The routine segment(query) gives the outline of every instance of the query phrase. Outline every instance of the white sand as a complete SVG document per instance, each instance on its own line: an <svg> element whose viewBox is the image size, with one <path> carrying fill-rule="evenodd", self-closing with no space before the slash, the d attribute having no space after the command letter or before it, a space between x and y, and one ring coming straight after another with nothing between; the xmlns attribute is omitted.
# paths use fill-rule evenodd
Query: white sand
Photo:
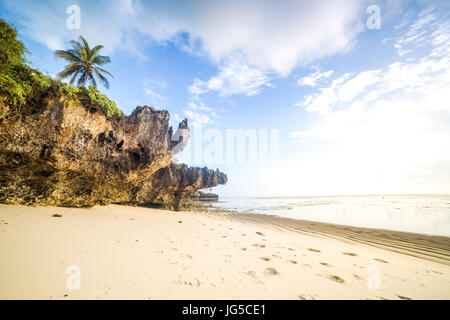
<svg viewBox="0 0 450 320"><path fill-rule="evenodd" d="M387 249L312 232L291 230L268 223L259 223L245 220L240 221L230 216L188 212L173 212L146 208L119 206L97 207L89 209L57 208L0 205L0 299L367 299L397 299L401 298L426 299L450 299L450 264L390 251ZM67 289L67 268L72 265L80 266L81 289ZM380 270L381 288L368 288L368 279L375 279L377 270ZM51 217L58 213L63 217Z"/></svg>

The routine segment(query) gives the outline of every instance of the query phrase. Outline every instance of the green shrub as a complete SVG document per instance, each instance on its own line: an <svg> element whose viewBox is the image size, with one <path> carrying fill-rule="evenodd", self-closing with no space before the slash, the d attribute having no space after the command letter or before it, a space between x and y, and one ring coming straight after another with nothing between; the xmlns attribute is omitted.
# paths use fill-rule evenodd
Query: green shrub
<svg viewBox="0 0 450 320"><path fill-rule="evenodd" d="M17 30L0 18L0 94L5 97L8 104L20 105L25 103L27 94L30 92L30 86L17 78L18 68L20 71L20 66L26 62L25 55L27 52L25 47L21 41L17 39L18 34Z"/></svg>
<svg viewBox="0 0 450 320"><path fill-rule="evenodd" d="M21 41L17 39L18 33L16 29L8 24L5 20L0 19L0 66L3 73L7 69L8 69L12 66L19 64L23 64L27 62L25 56L28 52L24 45Z"/></svg>
<svg viewBox="0 0 450 320"><path fill-rule="evenodd" d="M52 79L27 65L28 62L25 57L28 52L23 43L17 39L18 34L17 30L4 21L0 19L0 94L4 96L7 103L13 106L25 104L28 100L35 101L40 99L43 95L47 94L47 90L52 86Z"/></svg>
<svg viewBox="0 0 450 320"><path fill-rule="evenodd" d="M99 108L99 110L109 118L115 118L119 119L124 116L123 112L119 109L114 101L110 100L107 96L103 94L95 87L90 85L88 89L81 87L74 87L69 85L65 83L61 83L59 91L61 95L62 93L66 98L66 103L70 104L75 103L79 103L85 106L91 106Z"/></svg>
<svg viewBox="0 0 450 320"><path fill-rule="evenodd" d="M18 84L18 83L9 76L4 74L0 73L0 94L5 96L5 100L8 104L17 105L25 104L28 88Z"/></svg>
<svg viewBox="0 0 450 320"><path fill-rule="evenodd" d="M139 114L142 110L146 108L150 108L153 111L157 111L153 106L149 106L146 105L142 106L137 106L131 113L132 116Z"/></svg>
<svg viewBox="0 0 450 320"><path fill-rule="evenodd" d="M88 94L91 104L95 105L100 107L104 113L108 118L119 118L119 119L124 116L123 112L118 108L115 102L111 100L105 95L100 92L97 88L93 86L89 86L88 91L87 89Z"/></svg>
<svg viewBox="0 0 450 320"><path fill-rule="evenodd" d="M80 93L80 89L76 87L71 86L65 83L61 83L59 86L59 94L65 96L65 103L68 105L73 104L80 103L78 96Z"/></svg>

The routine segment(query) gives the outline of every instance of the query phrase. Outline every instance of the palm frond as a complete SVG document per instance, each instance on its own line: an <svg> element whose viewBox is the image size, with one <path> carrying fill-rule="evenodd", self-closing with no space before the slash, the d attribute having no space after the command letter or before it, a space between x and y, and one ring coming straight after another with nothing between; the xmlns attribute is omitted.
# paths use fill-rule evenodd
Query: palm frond
<svg viewBox="0 0 450 320"><path fill-rule="evenodd" d="M69 41L69 42L72 47L74 51L78 52L83 49L82 44L81 45L78 41L73 40Z"/></svg>
<svg viewBox="0 0 450 320"><path fill-rule="evenodd" d="M78 64L68 64L63 71L57 74L57 77L60 78L65 78L69 76L75 72L82 69L82 65Z"/></svg>
<svg viewBox="0 0 450 320"><path fill-rule="evenodd" d="M87 80L87 72L88 71L84 70L79 78L77 82L77 85L80 86L84 86Z"/></svg>
<svg viewBox="0 0 450 320"><path fill-rule="evenodd" d="M108 63L112 62L111 61L109 57L105 56L97 56L93 58L92 61L93 64L102 65Z"/></svg>
<svg viewBox="0 0 450 320"><path fill-rule="evenodd" d="M65 50L57 50L56 52L55 50L54 56L63 58L64 59L71 62L81 62L80 58L78 57L76 53L71 50L63 51Z"/></svg>
<svg viewBox="0 0 450 320"><path fill-rule="evenodd" d="M80 35L79 37L83 45L83 47L82 45L83 49L87 52L86 53L90 52L90 48L88 43L85 38Z"/></svg>
<svg viewBox="0 0 450 320"><path fill-rule="evenodd" d="M108 71L100 67L95 67L97 70L103 73L105 73L112 77L113 78L115 77Z"/></svg>
<svg viewBox="0 0 450 320"><path fill-rule="evenodd" d="M97 87L97 82L96 82L94 77L91 72L89 72L88 77L88 78L91 82L94 87Z"/></svg>
<svg viewBox="0 0 450 320"><path fill-rule="evenodd" d="M95 77L108 89L110 85L108 80L104 74L113 77L113 75L108 71L98 66L100 66L111 62L110 57L99 55L100 50L104 47L102 45L98 45L91 49L86 39L80 35L79 40L78 41L72 40L69 42L73 49L55 51L54 55L70 62L62 72L58 73L57 77L62 78L71 77L69 84L71 85L76 81L78 86L84 86L90 82L94 86L98 86Z"/></svg>
<svg viewBox="0 0 450 320"><path fill-rule="evenodd" d="M96 57L98 53L103 47L103 45L99 45L95 47L90 50L88 59L91 60Z"/></svg>
<svg viewBox="0 0 450 320"><path fill-rule="evenodd" d="M76 78L81 70L80 68L79 71L78 69L70 80L69 83L70 85L74 85L73 84Z"/></svg>
<svg viewBox="0 0 450 320"><path fill-rule="evenodd" d="M99 68L93 68L93 70L97 76L99 80L105 87L105 88L109 89L110 85L108 79L102 75L98 69Z"/></svg>

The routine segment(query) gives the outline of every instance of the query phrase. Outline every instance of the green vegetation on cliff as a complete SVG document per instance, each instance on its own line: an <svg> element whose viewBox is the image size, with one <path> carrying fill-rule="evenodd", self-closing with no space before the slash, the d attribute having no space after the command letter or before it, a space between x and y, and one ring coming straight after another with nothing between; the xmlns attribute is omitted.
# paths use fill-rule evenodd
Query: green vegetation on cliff
<svg viewBox="0 0 450 320"><path fill-rule="evenodd" d="M131 116L137 115L138 114L143 110L146 108L150 108L152 111L156 111L156 110L153 106L149 106L145 105L146 106L138 106L131 112Z"/></svg>
<svg viewBox="0 0 450 320"><path fill-rule="evenodd" d="M4 21L0 19L0 94L7 103L13 105L24 105L28 100L32 101L39 97L40 93L48 89L51 85L51 80L48 76L44 76L41 72L33 69L27 65L28 62L25 57L28 52L23 43L17 39L18 34L17 30Z"/></svg>
<svg viewBox="0 0 450 320"><path fill-rule="evenodd" d="M99 92L97 88L93 86L89 86L89 88L81 87L75 87L68 85L64 83L60 83L59 89L59 93L65 95L68 99L65 101L68 103L81 103L82 105L89 106L92 108L98 107L108 118L120 118L124 116L123 112L118 108L115 102L111 100L105 95Z"/></svg>
<svg viewBox="0 0 450 320"><path fill-rule="evenodd" d="M103 113L109 118L122 118L123 112L117 107L116 103L100 92L96 87L90 86L89 88L79 87L74 87L43 74L39 71L29 66L26 57L28 51L22 42L17 39L18 33L16 29L0 18L0 102L5 102L8 106L16 108L21 111L23 106L34 106L40 104L44 98L54 98L64 95L67 103L79 103L91 110L93 108Z"/></svg>

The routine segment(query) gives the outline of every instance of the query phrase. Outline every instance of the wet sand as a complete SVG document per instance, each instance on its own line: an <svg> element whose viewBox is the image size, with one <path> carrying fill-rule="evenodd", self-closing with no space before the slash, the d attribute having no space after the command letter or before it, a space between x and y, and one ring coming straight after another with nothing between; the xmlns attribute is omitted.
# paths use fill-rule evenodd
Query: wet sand
<svg viewBox="0 0 450 320"><path fill-rule="evenodd" d="M365 244L395 252L402 253L416 257L450 265L450 238L441 236L436 236L386 230L354 227L292 219L268 215L252 214L238 215L240 214L230 214L230 218L240 221L267 224L284 229L311 234L315 234L333 237L339 240Z"/></svg>
<svg viewBox="0 0 450 320"><path fill-rule="evenodd" d="M0 205L0 299L450 299L450 238L390 231L347 227L259 215L215 214L200 212L172 212L164 210L116 205L86 209ZM73 285L74 275L79 281L79 288Z"/></svg>

